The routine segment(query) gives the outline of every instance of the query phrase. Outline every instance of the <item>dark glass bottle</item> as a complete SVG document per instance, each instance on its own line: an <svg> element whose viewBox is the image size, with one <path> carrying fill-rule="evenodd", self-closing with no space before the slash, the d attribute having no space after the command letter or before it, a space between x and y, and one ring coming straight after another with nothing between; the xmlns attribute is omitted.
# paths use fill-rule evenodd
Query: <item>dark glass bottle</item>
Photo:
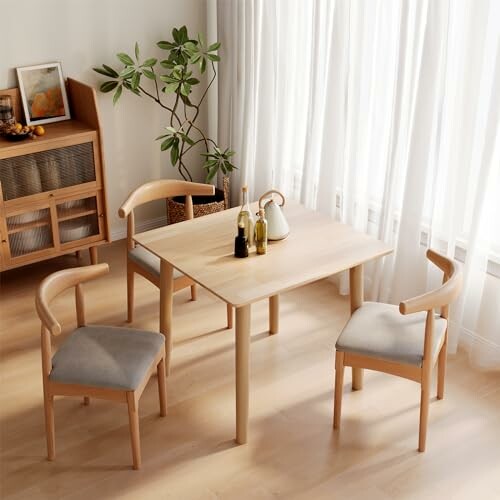
<svg viewBox="0 0 500 500"><path fill-rule="evenodd" d="M238 226L238 235L235 239L235 246L234 253L235 257L241 258L248 257L248 248L247 239L245 236L245 226L242 222Z"/></svg>

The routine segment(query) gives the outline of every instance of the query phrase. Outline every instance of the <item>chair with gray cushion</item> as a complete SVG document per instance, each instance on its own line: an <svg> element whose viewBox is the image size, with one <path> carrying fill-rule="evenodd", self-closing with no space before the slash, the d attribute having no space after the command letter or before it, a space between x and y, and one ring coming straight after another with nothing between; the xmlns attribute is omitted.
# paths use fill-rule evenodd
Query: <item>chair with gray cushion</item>
<svg viewBox="0 0 500 500"><path fill-rule="evenodd" d="M214 195L214 185L167 179L149 182L140 186L133 191L119 209L119 216L127 219L127 304L128 309L127 322L133 322L134 296L134 276L136 272L160 288L160 259L144 248L136 245L133 238L135 233L135 224L134 209L149 202L179 196L185 196L185 217L187 221L194 217L192 196L207 195ZM191 279L174 269L174 292L178 291L187 287L191 287L191 299L196 301L196 284ZM232 329L232 307L227 305L227 327Z"/></svg>
<svg viewBox="0 0 500 500"><path fill-rule="evenodd" d="M437 289L411 299L402 302L397 306L380 303L366 302L354 312L336 342L334 421L334 429L340 428L344 367L348 366L359 369L365 368L399 376L412 380L421 384L419 451L425 452L431 372L437 361L438 367L438 383L437 398L442 399L444 395L444 384L446 364L448 312L449 304L460 294L462 279L460 268L455 262L429 249L426 256L444 272L443 285ZM439 313L434 312L439 307Z"/></svg>
<svg viewBox="0 0 500 500"><path fill-rule="evenodd" d="M159 391L161 416L166 416L165 345L163 335L153 332L108 326L95 326L87 325L85 319L82 283L108 273L109 269L107 264L99 264L85 267L63 270L50 275L41 282L36 297L36 309L41 321L43 386L48 455L49 460L55 460L55 438L53 404L54 396L62 395L71 396L83 396L85 405L89 403L90 397L127 403L128 408L134 469L139 469L141 462L138 407L139 399L152 374L157 372ZM75 287L76 310L78 326L62 343L56 353L52 357L51 335L60 335L61 327L49 308L50 301L70 287Z"/></svg>

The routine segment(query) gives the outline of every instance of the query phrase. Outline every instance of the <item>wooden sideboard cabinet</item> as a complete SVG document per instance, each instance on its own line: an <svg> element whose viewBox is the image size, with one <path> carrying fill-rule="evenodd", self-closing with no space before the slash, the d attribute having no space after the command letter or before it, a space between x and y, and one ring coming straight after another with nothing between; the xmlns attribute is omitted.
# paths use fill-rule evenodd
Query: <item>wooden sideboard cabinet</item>
<svg viewBox="0 0 500 500"><path fill-rule="evenodd" d="M0 271L6 270L68 253L89 249L92 263L97 263L97 246L110 240L107 212L102 143L95 89L72 79L66 81L72 119L45 125L46 135L37 138L16 142L10 142L0 136ZM9 94L13 99L15 115L18 121L22 115L18 89L1 90L0 94Z"/></svg>

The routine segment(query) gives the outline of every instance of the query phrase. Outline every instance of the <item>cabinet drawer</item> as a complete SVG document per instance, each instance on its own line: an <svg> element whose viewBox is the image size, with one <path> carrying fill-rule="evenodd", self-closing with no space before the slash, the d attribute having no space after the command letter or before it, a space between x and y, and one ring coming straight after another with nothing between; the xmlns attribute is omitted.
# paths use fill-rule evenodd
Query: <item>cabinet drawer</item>
<svg viewBox="0 0 500 500"><path fill-rule="evenodd" d="M8 201L49 191L53 191L96 181L95 155L93 142L87 142L79 144L8 158L0 159L0 180L2 188L3 200Z"/></svg>

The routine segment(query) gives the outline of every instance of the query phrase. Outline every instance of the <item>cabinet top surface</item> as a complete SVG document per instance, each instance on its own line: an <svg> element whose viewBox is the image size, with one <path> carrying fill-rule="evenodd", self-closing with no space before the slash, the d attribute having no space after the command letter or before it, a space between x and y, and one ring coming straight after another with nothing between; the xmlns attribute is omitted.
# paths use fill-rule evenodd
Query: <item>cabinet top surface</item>
<svg viewBox="0 0 500 500"><path fill-rule="evenodd" d="M29 153L31 148L37 149L40 145L58 141L58 140L76 138L81 135L87 134L96 130L77 120L68 120L44 125L45 134L34 139L29 138L18 142L11 142L4 137L0 136L0 157L5 153L13 153L24 154Z"/></svg>

